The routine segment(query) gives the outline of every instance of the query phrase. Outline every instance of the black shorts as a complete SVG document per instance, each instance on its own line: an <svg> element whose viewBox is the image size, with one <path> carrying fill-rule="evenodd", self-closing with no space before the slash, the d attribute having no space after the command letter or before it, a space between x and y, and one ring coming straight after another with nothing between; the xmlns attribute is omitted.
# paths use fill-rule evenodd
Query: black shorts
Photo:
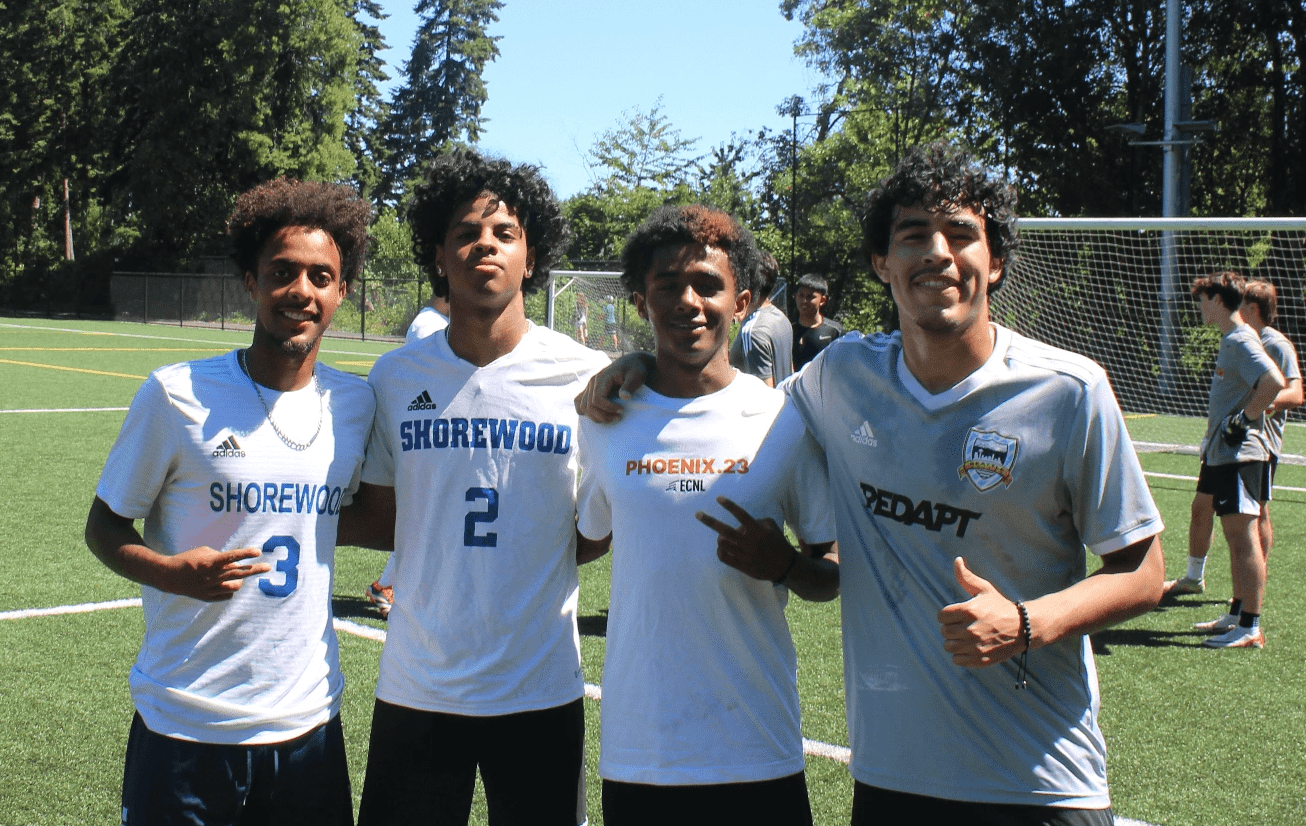
<svg viewBox="0 0 1306 826"><path fill-rule="evenodd" d="M258 746L220 745L176 739L149 731L138 713L132 721L127 748L122 797L122 823L126 826L148 826L179 823L230 824L317 824L353 826L352 798L341 724L338 716L292 741Z"/></svg>
<svg viewBox="0 0 1306 826"><path fill-rule="evenodd" d="M1200 469L1196 488L1197 492L1212 495L1214 513L1218 516L1239 514L1257 516L1260 512L1260 503L1269 499L1273 476L1273 465L1266 460L1218 465L1209 465L1203 462Z"/></svg>
<svg viewBox="0 0 1306 826"><path fill-rule="evenodd" d="M671 823L744 824L768 824L774 826L810 826L813 822L804 772L768 781L719 784L662 786L604 780L602 792L604 821L607 826L660 826Z"/></svg>
<svg viewBox="0 0 1306 826"><path fill-rule="evenodd" d="M555 708L504 715L480 717L421 711L377 700L375 705L359 819L360 826L399 824L467 824L478 766L484 786L490 825L535 824L542 826L577 826L585 821L585 796L583 762L584 712L582 699Z"/></svg>
<svg viewBox="0 0 1306 826"><path fill-rule="evenodd" d="M855 782L851 826L871 826L875 824L911 822L922 823L964 823L968 826L1112 826L1114 819L1111 809L1080 809L1049 806L964 802L888 790Z"/></svg>

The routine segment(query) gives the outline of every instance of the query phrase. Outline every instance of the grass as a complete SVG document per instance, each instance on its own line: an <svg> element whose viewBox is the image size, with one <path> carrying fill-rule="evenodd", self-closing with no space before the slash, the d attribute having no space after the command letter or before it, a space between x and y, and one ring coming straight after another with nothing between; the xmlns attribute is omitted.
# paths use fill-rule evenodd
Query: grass
<svg viewBox="0 0 1306 826"><path fill-rule="evenodd" d="M1306 822L1306 716L1301 665L1306 656L1306 591L1295 586L1306 557L1306 492L1282 490L1273 504L1277 531L1266 611L1266 651L1205 651L1191 624L1216 616L1229 592L1227 552L1217 537L1207 569L1208 593L1175 601L1095 637L1114 803L1117 815L1169 826L1246 823L1287 824ZM0 826L116 822L123 755L132 711L126 677L144 629L139 608L0 622ZM140 595L137 586L108 572L85 548L80 534L100 468L124 416L122 412L0 414L4 507L0 509L0 611L102 601ZM114 323L0 320L0 409L125 407L150 368L248 343L249 333ZM838 605L792 601L788 614L798 648L805 737L845 745ZM341 655L347 682L343 712L355 798L360 795L380 643L341 633ZM601 684L609 566L604 560L581 569L582 650L586 682ZM343 547L338 553L335 607L338 617L383 629L361 594L385 562L378 552ZM1163 540L1170 577L1183 572L1192 481L1153 476L1152 490L1168 526ZM847 823L852 785L844 765L811 756L807 773L818 824ZM1200 421L1155 417L1129 420L1131 430L1140 441L1192 442L1202 429ZM323 361L364 375L374 357L393 344L330 339L324 343ZM591 823L601 824L596 767L599 704L587 700L587 752ZM1196 458L1166 454L1144 454L1145 470L1195 477ZM1280 468L1280 486L1306 488L1306 466ZM1306 428L1289 426L1287 453L1306 453ZM479 794L473 822L485 822ZM78 328L75 334L42 328Z"/></svg>

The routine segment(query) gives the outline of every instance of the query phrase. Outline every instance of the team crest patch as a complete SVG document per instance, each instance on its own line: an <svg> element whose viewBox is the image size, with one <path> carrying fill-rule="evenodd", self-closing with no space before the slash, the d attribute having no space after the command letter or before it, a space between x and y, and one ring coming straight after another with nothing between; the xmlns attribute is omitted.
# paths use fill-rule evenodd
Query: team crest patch
<svg viewBox="0 0 1306 826"><path fill-rule="evenodd" d="M994 431L985 431L972 428L967 435L963 450L963 463L958 469L959 477L967 477L981 493L991 489L1000 483L1009 486L1013 480L1012 472L1019 448L1018 439L1004 436Z"/></svg>

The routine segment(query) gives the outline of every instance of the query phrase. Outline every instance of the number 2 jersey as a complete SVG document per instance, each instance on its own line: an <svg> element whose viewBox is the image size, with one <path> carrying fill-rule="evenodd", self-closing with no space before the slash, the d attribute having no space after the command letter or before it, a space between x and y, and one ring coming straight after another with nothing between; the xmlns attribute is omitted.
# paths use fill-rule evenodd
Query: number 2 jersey
<svg viewBox="0 0 1306 826"><path fill-rule="evenodd" d="M576 618L578 583L575 555L577 468L575 397L608 359L558 333L532 324L513 351L480 368L453 354L446 335L438 334L385 354L369 374L379 405L362 481L395 488L397 510L393 580L395 595L376 691L380 700L414 709L475 716L498 715L551 708L576 700L583 692Z"/></svg>
<svg viewBox="0 0 1306 826"><path fill-rule="evenodd" d="M203 545L221 551L257 547L274 570L247 578L230 601L206 602L141 586L146 632L129 680L134 704L151 732L205 743L253 745L288 741L324 723L337 713L343 684L330 606L338 513L356 488L374 409L373 393L364 380L319 364L316 369L323 396L320 405L314 384L290 393L261 390L284 434L308 442L321 409L321 428L308 450L294 451L274 432L253 385L232 353L155 370L138 391L97 485L97 494L118 516L144 520L143 537L148 547L170 556Z"/></svg>

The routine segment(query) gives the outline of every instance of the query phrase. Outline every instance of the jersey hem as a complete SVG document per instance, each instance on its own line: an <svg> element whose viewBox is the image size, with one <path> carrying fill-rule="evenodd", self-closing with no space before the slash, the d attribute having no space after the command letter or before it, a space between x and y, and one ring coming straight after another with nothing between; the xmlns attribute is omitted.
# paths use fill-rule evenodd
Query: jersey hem
<svg viewBox="0 0 1306 826"><path fill-rule="evenodd" d="M805 770L805 759L800 756L782 762L755 766L670 768L666 767L652 768L610 764L600 760L598 771L602 779L616 782L645 784L661 786L686 786L762 782L784 778Z"/></svg>
<svg viewBox="0 0 1306 826"><path fill-rule="evenodd" d="M1077 795L1055 790L1018 790L967 789L950 782L946 786L951 793L946 795L940 794L938 786L906 782L902 777L871 774L853 765L849 770L855 780L866 785L893 791L967 803L1044 806L1062 808L1099 810L1109 808L1111 804L1109 792L1096 793L1087 795Z"/></svg>

